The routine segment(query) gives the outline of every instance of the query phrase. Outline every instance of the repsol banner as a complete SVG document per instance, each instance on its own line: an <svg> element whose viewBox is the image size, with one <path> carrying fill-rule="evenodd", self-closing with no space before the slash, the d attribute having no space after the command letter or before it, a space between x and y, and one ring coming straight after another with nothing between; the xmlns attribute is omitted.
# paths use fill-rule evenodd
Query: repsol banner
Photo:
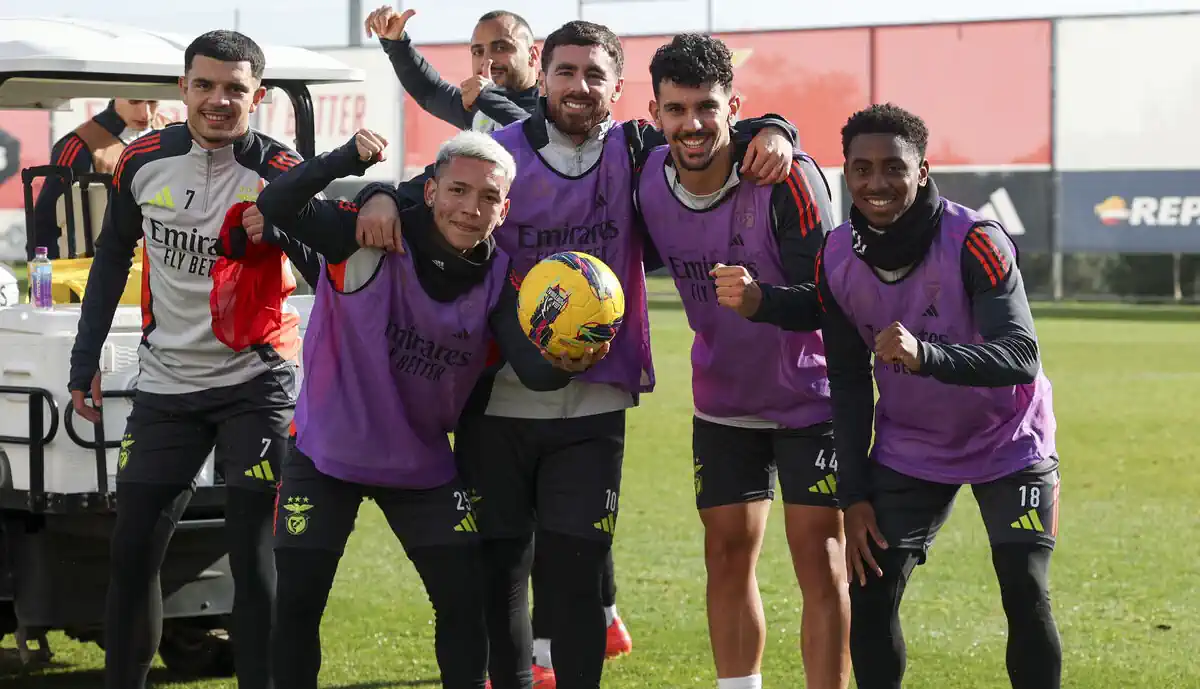
<svg viewBox="0 0 1200 689"><path fill-rule="evenodd" d="M1200 170L1141 170L1137 171L1099 171L1065 172L1061 173L1062 247L1065 252L1124 253L1200 253Z"/></svg>

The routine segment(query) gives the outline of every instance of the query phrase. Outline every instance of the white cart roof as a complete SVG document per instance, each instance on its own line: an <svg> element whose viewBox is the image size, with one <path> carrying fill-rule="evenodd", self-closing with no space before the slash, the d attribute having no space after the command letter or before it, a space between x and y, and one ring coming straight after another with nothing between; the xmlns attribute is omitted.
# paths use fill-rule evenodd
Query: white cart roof
<svg viewBox="0 0 1200 689"><path fill-rule="evenodd" d="M18 18L0 17L0 78L8 77L0 86L0 108L25 108L54 109L63 106L66 99L89 97L109 98L114 97L167 100L179 98L179 92L175 80L182 75L184 50L195 36L159 32L104 22L66 18ZM266 57L265 81L297 81L309 84L355 82L364 81L364 73L326 55L296 47L260 44Z"/></svg>

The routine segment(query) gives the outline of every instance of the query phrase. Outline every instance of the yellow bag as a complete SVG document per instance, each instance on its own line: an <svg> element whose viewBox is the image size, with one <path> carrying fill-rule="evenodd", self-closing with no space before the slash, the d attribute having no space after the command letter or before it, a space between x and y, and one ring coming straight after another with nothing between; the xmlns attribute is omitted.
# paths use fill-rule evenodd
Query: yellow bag
<svg viewBox="0 0 1200 689"><path fill-rule="evenodd" d="M52 264L52 294L54 303L59 304L78 303L82 302L93 258L56 259ZM133 261L123 294L119 303L123 305L141 305L142 261L140 256Z"/></svg>

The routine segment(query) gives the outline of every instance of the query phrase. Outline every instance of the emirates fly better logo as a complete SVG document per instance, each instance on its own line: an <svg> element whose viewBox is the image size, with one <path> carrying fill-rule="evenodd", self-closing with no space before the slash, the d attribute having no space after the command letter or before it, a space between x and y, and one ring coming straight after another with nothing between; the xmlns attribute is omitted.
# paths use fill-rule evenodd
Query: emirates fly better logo
<svg viewBox="0 0 1200 689"><path fill-rule="evenodd" d="M1135 196L1128 204L1124 198L1113 195L1094 206L1094 212L1101 223L1107 226L1114 226L1125 224L1132 226L1156 226L1173 227L1195 225L1200 225L1200 196Z"/></svg>

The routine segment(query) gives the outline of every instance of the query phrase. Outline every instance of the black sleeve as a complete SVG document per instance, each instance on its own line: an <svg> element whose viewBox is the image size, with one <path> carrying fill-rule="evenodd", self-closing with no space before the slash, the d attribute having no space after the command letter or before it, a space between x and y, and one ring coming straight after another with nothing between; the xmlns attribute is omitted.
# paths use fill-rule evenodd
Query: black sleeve
<svg viewBox="0 0 1200 689"><path fill-rule="evenodd" d="M1032 383L1040 368L1039 350L1031 312L1011 242L1000 227L988 222L973 229L968 235L962 251L963 281L970 299L976 327L984 342L979 344L946 344L921 342L919 374L926 375L946 384L982 387L1002 387Z"/></svg>
<svg viewBox="0 0 1200 689"><path fill-rule="evenodd" d="M100 353L111 328L112 320L126 286L137 242L143 235L142 211L132 192L132 185L141 164L147 154L126 148L116 167L118 173L114 176L113 187L89 272L76 338L72 348L68 388L72 390L89 390L92 379L98 370Z"/></svg>
<svg viewBox="0 0 1200 689"><path fill-rule="evenodd" d="M461 88L444 80L433 66L428 63L412 45L411 39L406 32L399 40L394 41L381 38L380 42L402 86L420 107L434 116L460 129L471 129L472 114L463 107Z"/></svg>
<svg viewBox="0 0 1200 689"><path fill-rule="evenodd" d="M489 325L503 357L511 366L523 385L532 391L551 391L561 389L571 382L573 374L558 369L545 360L536 346L525 334L518 318L518 294L514 284L516 277L511 274L509 279L505 281L499 301L489 316Z"/></svg>
<svg viewBox="0 0 1200 689"><path fill-rule="evenodd" d="M378 194L383 194L394 197L396 193L396 185L383 182L372 182L365 185L359 190L354 199L355 206L362 207L369 199Z"/></svg>
<svg viewBox="0 0 1200 689"><path fill-rule="evenodd" d="M787 285L759 284L763 297L759 310L751 317L752 321L770 323L789 331L811 332L822 328L816 289L814 285L816 260L823 245L825 234L832 229L832 212L828 189L815 163L809 158L801 156L794 160L788 180L773 187L771 199L772 221Z"/></svg>
<svg viewBox="0 0 1200 689"><path fill-rule="evenodd" d="M63 234L57 223L57 201L66 192L66 185L57 175L45 178L36 200L34 209L35 237L34 246L47 246L50 258L58 258L58 239ZM78 135L71 133L59 140L52 149L50 156L51 164L68 167L77 174L90 172L92 168L92 159L90 151ZM28 259L34 258L31 252ZM84 247L77 247L81 252Z"/></svg>
<svg viewBox="0 0 1200 689"><path fill-rule="evenodd" d="M748 144L760 131L772 127L780 129L791 144L795 147L798 141L798 129L784 117L771 113L758 117L740 121L733 126L732 139L734 144ZM739 149L735 149L735 159L740 161L742 156L737 153ZM744 147L739 152L744 155Z"/></svg>
<svg viewBox="0 0 1200 689"><path fill-rule="evenodd" d="M837 458L837 493L841 509L868 498L868 465L874 418L874 397L872 363L872 351L863 340L857 329L847 318L828 288L826 274L818 258L817 285L822 314L822 330L833 411L835 453Z"/></svg>
<svg viewBox="0 0 1200 689"><path fill-rule="evenodd" d="M398 210L402 211L417 205L424 203L424 190L425 182L433 176L434 165L430 164L422 173L406 181L395 185L379 182L374 182L362 187L355 198L355 204L361 208L369 199L377 194L386 194L393 198L397 206Z"/></svg>
<svg viewBox="0 0 1200 689"><path fill-rule="evenodd" d="M257 206L269 224L324 256L330 264L342 263L359 249L355 232L357 208L350 203L314 198L334 180L349 176L361 176L370 165L359 160L355 143L353 138L343 146L303 162L277 177L263 189L257 200Z"/></svg>
<svg viewBox="0 0 1200 689"><path fill-rule="evenodd" d="M531 114L507 96L505 91L497 87L487 87L481 91L473 104L471 112L482 112L499 125L504 126L527 119Z"/></svg>
<svg viewBox="0 0 1200 689"><path fill-rule="evenodd" d="M245 151L236 154L242 164L254 170L270 185L276 179L300 163L303 159L295 151L272 139L261 135L255 138L255 143ZM310 286L315 285L320 273L320 260L316 252L302 242L279 229L268 225L263 232L266 241L282 248L290 261Z"/></svg>

